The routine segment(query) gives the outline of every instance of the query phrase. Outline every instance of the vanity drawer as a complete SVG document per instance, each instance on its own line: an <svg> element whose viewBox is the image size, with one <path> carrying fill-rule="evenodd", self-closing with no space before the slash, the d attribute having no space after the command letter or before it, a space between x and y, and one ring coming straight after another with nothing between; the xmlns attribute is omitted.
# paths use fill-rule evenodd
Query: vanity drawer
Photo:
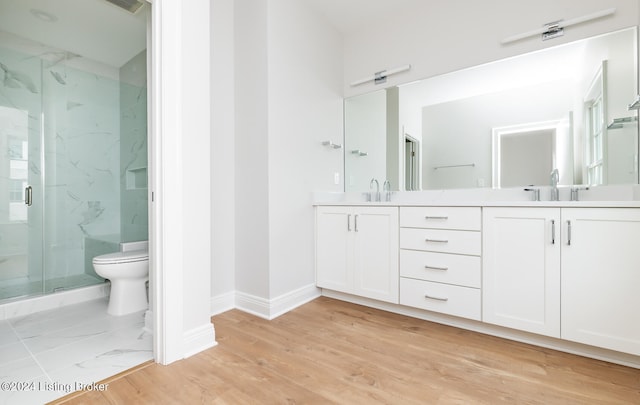
<svg viewBox="0 0 640 405"><path fill-rule="evenodd" d="M456 316L477 320L481 320L481 294L479 289L457 286L412 279L400 278L400 304L403 305Z"/></svg>
<svg viewBox="0 0 640 405"><path fill-rule="evenodd" d="M443 229L472 230L481 231L481 209L478 207L400 207L400 227Z"/></svg>
<svg viewBox="0 0 640 405"><path fill-rule="evenodd" d="M476 231L460 231L411 228L400 228L400 249L407 249L448 253L453 253L473 255L481 255L481 233Z"/></svg>
<svg viewBox="0 0 640 405"><path fill-rule="evenodd" d="M476 288L481 288L481 258L477 256L460 255L409 250L400 250L400 276L424 280Z"/></svg>

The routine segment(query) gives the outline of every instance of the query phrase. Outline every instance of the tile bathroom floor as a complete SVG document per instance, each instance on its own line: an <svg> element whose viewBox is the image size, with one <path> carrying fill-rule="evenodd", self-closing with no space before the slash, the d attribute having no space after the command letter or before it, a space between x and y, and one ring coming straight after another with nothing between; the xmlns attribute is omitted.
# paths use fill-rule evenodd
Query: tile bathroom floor
<svg viewBox="0 0 640 405"><path fill-rule="evenodd" d="M144 311L117 317L106 314L108 297L0 321L0 404L42 404L76 391L84 384L92 384L152 359L152 335L144 331Z"/></svg>

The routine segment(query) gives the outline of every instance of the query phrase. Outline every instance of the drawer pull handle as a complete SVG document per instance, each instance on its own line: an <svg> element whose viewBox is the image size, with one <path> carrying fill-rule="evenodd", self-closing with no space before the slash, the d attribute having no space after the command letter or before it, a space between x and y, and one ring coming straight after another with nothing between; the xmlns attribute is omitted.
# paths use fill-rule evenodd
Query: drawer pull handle
<svg viewBox="0 0 640 405"><path fill-rule="evenodd" d="M425 242L436 243L448 243L448 240L435 239L431 239L427 238L426 240L425 238Z"/></svg>
<svg viewBox="0 0 640 405"><path fill-rule="evenodd" d="M427 294L425 294L424 297L428 299L436 300L441 301L448 301L448 297L440 297Z"/></svg>
<svg viewBox="0 0 640 405"><path fill-rule="evenodd" d="M425 219L428 220L448 220L448 216L425 216Z"/></svg>
<svg viewBox="0 0 640 405"><path fill-rule="evenodd" d="M448 267L441 267L425 265L425 269L438 270L444 271L448 270Z"/></svg>

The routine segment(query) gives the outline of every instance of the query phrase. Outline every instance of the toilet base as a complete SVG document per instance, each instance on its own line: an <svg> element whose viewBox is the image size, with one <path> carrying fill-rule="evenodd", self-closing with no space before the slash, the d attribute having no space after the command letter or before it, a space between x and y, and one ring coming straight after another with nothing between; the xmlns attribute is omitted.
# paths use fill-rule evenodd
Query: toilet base
<svg viewBox="0 0 640 405"><path fill-rule="evenodd" d="M111 280L111 288L109 301L107 311L108 315L121 316L148 309L148 305L146 287L146 282L149 278L143 278L139 279L129 279Z"/></svg>

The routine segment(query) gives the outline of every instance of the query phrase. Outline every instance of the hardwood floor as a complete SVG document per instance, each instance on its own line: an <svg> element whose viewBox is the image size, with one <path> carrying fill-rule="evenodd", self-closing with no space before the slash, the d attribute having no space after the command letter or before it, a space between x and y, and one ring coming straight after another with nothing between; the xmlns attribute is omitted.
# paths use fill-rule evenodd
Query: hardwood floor
<svg viewBox="0 0 640 405"><path fill-rule="evenodd" d="M151 363L109 380L108 390L101 392L87 392L66 397L55 403L74 404L298 404L370 404L374 403L405 404L640 404L640 370L625 367L554 351L321 297L270 322L236 310L213 317L219 346L167 366Z"/></svg>

